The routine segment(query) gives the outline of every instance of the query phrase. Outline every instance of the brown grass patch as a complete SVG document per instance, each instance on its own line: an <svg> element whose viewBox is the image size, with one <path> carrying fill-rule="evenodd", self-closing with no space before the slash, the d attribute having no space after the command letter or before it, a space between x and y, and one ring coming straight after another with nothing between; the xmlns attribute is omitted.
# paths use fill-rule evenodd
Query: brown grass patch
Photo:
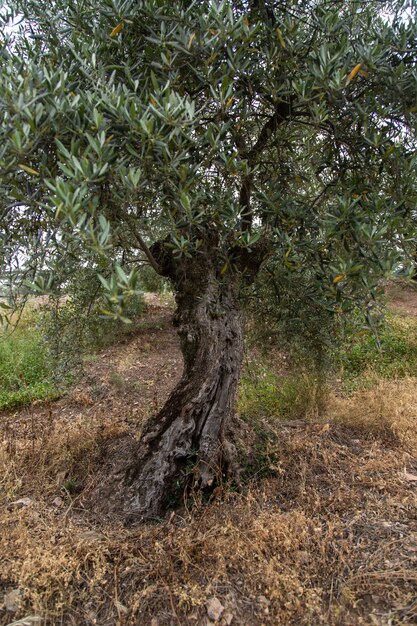
<svg viewBox="0 0 417 626"><path fill-rule="evenodd" d="M417 453L417 438L416 434L417 422L417 378L410 377L399 380L379 380L371 389L359 391L350 397L341 397L334 396L328 401L327 414L333 422L345 425L359 433L376 435L392 442L400 445L412 452Z"/></svg>
<svg viewBox="0 0 417 626"><path fill-rule="evenodd" d="M100 417L40 424L34 431L21 425L12 436L5 430L0 460L2 474L0 520L2 540L0 582L4 591L21 590L21 610L0 612L1 626L25 615L39 615L44 625L66 624L135 625L207 624L205 602L215 595L225 607L225 615L233 616L232 625L379 625L416 623L417 559L416 486L404 476L404 466L415 473L410 448L414 432L398 424L411 424L414 404L411 380L394 383L355 398L334 400L331 411L337 422L305 423L276 426L275 439L264 452L269 461L270 477L260 480L252 479L241 494L227 488L208 504L196 504L192 511L182 510L153 525L125 528L111 520L97 519L83 507L77 492L70 488L70 479L84 486L94 479L103 444L121 433ZM32 501L21 507L10 503L25 496ZM386 416L382 429L379 414Z"/></svg>

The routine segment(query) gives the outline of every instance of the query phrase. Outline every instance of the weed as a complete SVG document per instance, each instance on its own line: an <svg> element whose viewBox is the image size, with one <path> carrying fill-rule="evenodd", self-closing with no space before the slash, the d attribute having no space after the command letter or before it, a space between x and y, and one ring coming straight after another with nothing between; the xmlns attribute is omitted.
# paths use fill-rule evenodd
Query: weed
<svg viewBox="0 0 417 626"><path fill-rule="evenodd" d="M77 478L71 477L64 482L63 487L69 494L73 495L81 492L83 487L81 482Z"/></svg>
<svg viewBox="0 0 417 626"><path fill-rule="evenodd" d="M364 331L353 334L347 334L346 339L339 351L340 364L342 372L342 379L346 390L350 391L363 387L369 387L376 383L380 378L393 379L417 375L417 321L415 317L388 314L377 335Z"/></svg>
<svg viewBox="0 0 417 626"><path fill-rule="evenodd" d="M293 373L289 375L279 375L272 368L261 362L255 362L245 368L241 378L238 396L237 409L242 418L252 420L263 416L281 419L299 419L319 413L324 405L326 394L326 389L320 376L306 372Z"/></svg>
<svg viewBox="0 0 417 626"><path fill-rule="evenodd" d="M249 426L253 433L253 439L250 444L250 450L240 450L243 470L241 478L244 482L254 478L264 478L274 475L274 467L277 461L276 438L274 427L279 421L295 420L316 417L321 413L325 405L328 391L321 376L306 372L278 373L262 359L254 358L249 360L244 368L239 387L237 402L237 411L240 416Z"/></svg>
<svg viewBox="0 0 417 626"><path fill-rule="evenodd" d="M120 390L126 387L126 380L124 376L119 372L115 370L112 370L109 377L109 380L111 384Z"/></svg>
<svg viewBox="0 0 417 626"><path fill-rule="evenodd" d="M49 358L48 348L43 340L42 334L37 325L37 317L33 311L29 311L24 318L24 323L11 332L5 331L0 338L0 410L11 408L38 400L44 400L56 398L62 390L55 383L53 375L53 368Z"/></svg>
<svg viewBox="0 0 417 626"><path fill-rule="evenodd" d="M274 467L277 462L277 451L274 446L276 443L276 433L261 427L259 423L254 425L254 441L250 450L245 450L244 446L240 446L240 454L242 471L240 477L240 482L244 484L253 479L264 479L274 475Z"/></svg>

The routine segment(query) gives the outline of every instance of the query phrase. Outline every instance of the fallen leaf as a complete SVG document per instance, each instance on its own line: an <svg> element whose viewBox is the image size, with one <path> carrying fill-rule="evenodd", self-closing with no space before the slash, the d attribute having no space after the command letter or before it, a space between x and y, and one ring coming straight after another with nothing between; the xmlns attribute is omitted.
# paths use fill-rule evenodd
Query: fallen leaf
<svg viewBox="0 0 417 626"><path fill-rule="evenodd" d="M33 502L31 498L25 497L20 499L19 499L10 503L9 506L17 507L18 508L22 508L28 506L30 506L32 503Z"/></svg>
<svg viewBox="0 0 417 626"><path fill-rule="evenodd" d="M66 471L61 471L57 473L56 478L56 482L58 486L59 487L63 486L62 485L65 481L67 473Z"/></svg>
<svg viewBox="0 0 417 626"><path fill-rule="evenodd" d="M43 619L39 616L31 615L32 616L27 616L17 621L8 624L7 626L31 626L34 624L40 623Z"/></svg>

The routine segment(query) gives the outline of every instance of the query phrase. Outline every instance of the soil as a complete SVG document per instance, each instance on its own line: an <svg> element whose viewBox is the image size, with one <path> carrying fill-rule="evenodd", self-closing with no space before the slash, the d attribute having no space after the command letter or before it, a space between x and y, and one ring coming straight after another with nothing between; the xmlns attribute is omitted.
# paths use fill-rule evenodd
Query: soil
<svg viewBox="0 0 417 626"><path fill-rule="evenodd" d="M159 409L183 372L178 339L171 322L172 310L151 296L145 318L125 341L94 355L86 362L84 379L66 396L48 405L36 405L1 416L0 481L0 626L25 618L20 624L126 626L217 625L224 626L387 626L417 624L417 462L414 451L383 430L372 432L325 417L315 422L297 421L267 425L264 440L248 422L240 421L241 449L256 451L248 477L237 491L233 485L220 485L208 502L202 502L198 494L186 494L163 519L132 527L92 509L86 497L105 477L105 469L115 456L128 455L146 417ZM417 315L417 291L402 285L390 291L391 307L405 314ZM413 380L406 389L415 389Z"/></svg>
<svg viewBox="0 0 417 626"><path fill-rule="evenodd" d="M412 316L417 316L417 283L409 281L392 281L387 286L385 293L388 307L396 312Z"/></svg>
<svg viewBox="0 0 417 626"><path fill-rule="evenodd" d="M143 319L135 325L135 330L122 341L98 353L90 355L84 364L84 375L78 384L59 400L47 404L41 403L18 411L4 412L1 417L3 428L8 428L12 432L29 435L33 424L39 425L53 422L57 419L61 422L73 422L80 419L89 421L105 415L107 420L117 427L130 430L137 435L145 419L160 408L181 376L183 363L177 335L172 325L172 307L160 305L153 293L148 295L147 312Z"/></svg>

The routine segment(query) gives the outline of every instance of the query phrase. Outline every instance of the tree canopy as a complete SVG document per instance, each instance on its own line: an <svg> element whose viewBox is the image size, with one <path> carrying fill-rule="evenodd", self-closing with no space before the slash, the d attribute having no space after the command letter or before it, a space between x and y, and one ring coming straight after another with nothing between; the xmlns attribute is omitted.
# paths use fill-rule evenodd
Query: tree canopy
<svg viewBox="0 0 417 626"><path fill-rule="evenodd" d="M351 2L87 2L62 0L48 4L33 1L8 3L3 13L5 23L15 24L3 34L1 66L1 157L2 248L9 262L40 261L45 255L50 263L93 253L132 263L144 252L156 270L160 269L148 250L150 243L167 235L175 257L196 255L207 231L218 234L216 244L224 272L233 262L232 248L249 249L261 238L266 238L288 263L302 263L304 255L320 253L322 264L332 264L329 281L341 276L352 282L370 260L389 270L396 247L379 247L380 240L393 238L414 206L414 140L412 136L416 116L415 23L407 17L407 2ZM133 283L119 272L118 283Z"/></svg>
<svg viewBox="0 0 417 626"><path fill-rule="evenodd" d="M404 251L414 245L417 90L416 58L417 32L413 1L375 2L316 0L201 0L197 1L131 0L10 0L2 11L0 98L0 218L3 273L19 269L42 287L51 287L78 263L115 269L111 278L103 278L114 316L123 318L123 298L138 287L137 266L145 260L157 272L170 278L176 291L185 362L183 385L169 401L171 407L144 436L153 441L141 461L160 484L167 482L192 453L199 462L202 486L213 483L213 465L218 465L225 418L231 411L241 357L228 361L226 345L241 344L240 330L223 333L239 319L236 296L254 279L262 263L270 257L294 271L307 272L329 294L336 308L346 307L361 287L369 290L379 277L405 260ZM155 469L155 458L163 448L176 467ZM159 506L158 497L151 501L141 493L135 501L139 511ZM191 415L195 428L178 428L177 415ZM206 377L220 369L228 374L221 384ZM212 346L219 347L211 368L206 362ZM206 321L195 311L205 302ZM182 434L181 443L172 444L173 432ZM49 284L38 272L50 269ZM207 411L198 404L204 394ZM170 444L160 444L169 432Z"/></svg>

